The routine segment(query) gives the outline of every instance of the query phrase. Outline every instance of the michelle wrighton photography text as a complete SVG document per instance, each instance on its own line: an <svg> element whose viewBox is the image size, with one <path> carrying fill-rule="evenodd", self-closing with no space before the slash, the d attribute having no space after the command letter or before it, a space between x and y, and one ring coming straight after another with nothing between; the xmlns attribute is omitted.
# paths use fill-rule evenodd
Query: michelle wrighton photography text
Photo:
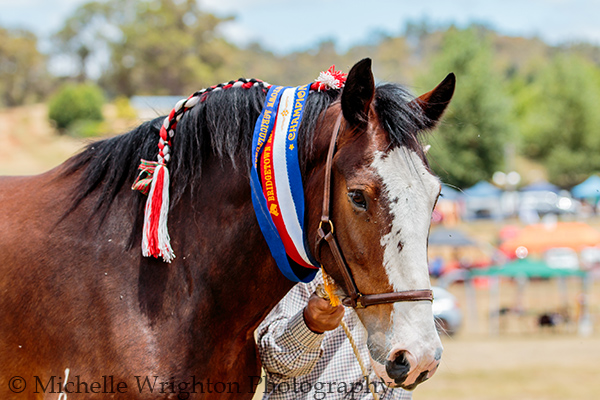
<svg viewBox="0 0 600 400"><path fill-rule="evenodd" d="M176 394L178 399L183 400L193 398L195 394L218 393L243 393L241 382L228 382L212 381L208 379L200 379L194 376L179 380L174 378L166 379L155 376L135 376L131 379L124 379L109 375L103 375L97 378L88 379L79 375L73 375L65 380L65 376L53 376L47 377L33 376L26 379L20 376L13 376L8 382L8 388L15 394L39 393L48 394L96 394L100 396L110 394L125 394L133 391L142 394ZM316 400L326 399L329 394L345 393L349 399L359 398L366 393L370 393L371 387L375 392L383 394L393 389L388 388L382 381L375 381L366 376L362 382L297 382L295 379L291 382L274 383L265 376L247 376L252 389L251 394L260 389L266 393L292 393L300 395L310 394Z"/></svg>

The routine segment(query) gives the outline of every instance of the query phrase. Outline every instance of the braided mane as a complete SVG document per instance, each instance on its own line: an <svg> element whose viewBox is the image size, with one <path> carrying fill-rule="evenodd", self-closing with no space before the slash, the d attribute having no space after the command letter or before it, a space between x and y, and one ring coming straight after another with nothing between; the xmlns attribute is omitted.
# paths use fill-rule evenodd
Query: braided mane
<svg viewBox="0 0 600 400"><path fill-rule="evenodd" d="M193 108L183 114L177 126L177 133L173 140L169 165L172 179L171 190L171 207L175 207L186 190L193 189L200 181L203 165L210 156L229 161L237 168L243 167L246 172L250 165L250 151L253 127L262 109L268 87L261 81L240 79L239 81L253 84L233 87L234 81L212 87L199 92L201 101ZM66 161L64 176L82 172L78 183L73 190L72 205L67 214L73 211L86 198L94 192L98 192L94 212L103 220L116 197L124 185L130 187L136 178L141 159L154 160L158 154L159 131L166 117L162 116L142 124L128 133L95 142L85 147L83 151ZM312 92L308 98L304 117L299 130L299 143L310 143L318 117L340 94L339 90ZM146 197L139 193L133 197L133 210L141 210ZM310 152L310 146L304 146L303 153Z"/></svg>
<svg viewBox="0 0 600 400"><path fill-rule="evenodd" d="M203 167L209 157L214 156L224 162L231 162L236 169L242 168L246 174L250 167L250 152L253 128L263 106L268 86L263 81L239 79L200 91L200 100L198 104L182 115L170 150L171 158L169 165L171 176L171 208L175 207L187 190L193 190L199 185ZM152 160L157 159L159 135L165 116L144 123L126 134L92 143L81 152L65 162L63 176L81 172L79 181L74 187L71 206L65 216L75 210L82 201L93 193L97 193L94 212L102 223L117 195L125 186L129 188L136 178L141 159ZM386 84L376 87L375 107L383 127L389 132L392 145L402 145L418 149L417 131L426 125L424 115L407 104L413 97L399 85ZM305 166L305 161L312 151L313 136L319 117L340 95L341 89L310 91L298 135L301 168ZM137 192L132 198L131 210L137 210L134 230L138 230L143 220L143 206L147 197ZM132 241L138 232L132 232Z"/></svg>

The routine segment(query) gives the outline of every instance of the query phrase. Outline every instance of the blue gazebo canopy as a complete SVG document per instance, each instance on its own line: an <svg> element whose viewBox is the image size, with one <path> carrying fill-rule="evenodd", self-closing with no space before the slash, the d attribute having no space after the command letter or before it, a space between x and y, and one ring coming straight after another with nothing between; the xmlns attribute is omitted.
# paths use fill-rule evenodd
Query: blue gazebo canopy
<svg viewBox="0 0 600 400"><path fill-rule="evenodd" d="M539 191L548 191L556 193L560 192L560 188L548 182L544 181L539 181L541 182L536 182L526 186L521 189L522 192Z"/></svg>
<svg viewBox="0 0 600 400"><path fill-rule="evenodd" d="M596 175L592 175L587 179L583 182L578 185L574 186L571 191L572 195L577 198L600 198L600 178Z"/></svg>
<svg viewBox="0 0 600 400"><path fill-rule="evenodd" d="M484 198L495 197L493 198L499 197L502 191L498 188L488 182L484 181L480 181L473 186L469 188L464 190L465 195L469 197L475 197Z"/></svg>

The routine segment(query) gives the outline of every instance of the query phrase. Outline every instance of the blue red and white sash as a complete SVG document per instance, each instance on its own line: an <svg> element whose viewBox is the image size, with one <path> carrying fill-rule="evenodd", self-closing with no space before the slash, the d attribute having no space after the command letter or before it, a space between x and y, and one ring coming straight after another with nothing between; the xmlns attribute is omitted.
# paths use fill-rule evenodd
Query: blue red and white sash
<svg viewBox="0 0 600 400"><path fill-rule="evenodd" d="M263 110L255 126L252 150L253 161L251 175L252 200L259 224L273 256L283 274L290 280L306 282L312 280L319 267L308 249L304 225L304 194L300 170L297 140L297 135L311 84L294 88L278 86L274 86L269 90Z"/></svg>

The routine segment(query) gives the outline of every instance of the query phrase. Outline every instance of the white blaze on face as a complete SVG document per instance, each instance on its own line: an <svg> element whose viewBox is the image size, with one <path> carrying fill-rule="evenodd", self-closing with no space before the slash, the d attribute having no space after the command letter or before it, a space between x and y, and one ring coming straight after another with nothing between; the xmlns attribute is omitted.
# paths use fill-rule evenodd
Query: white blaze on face
<svg viewBox="0 0 600 400"><path fill-rule="evenodd" d="M432 211L440 189L440 181L429 172L421 159L415 152L399 146L387 154L380 152L376 153L372 166L381 177L383 184L383 195L389 200L389 211L392 221L389 233L381 238L381 244L384 249L383 262L390 283L395 291L426 289L430 288L427 260L427 241ZM419 373L430 367L435 358L439 358L441 343L434 324L431 303L427 301L395 303L391 317L390 332L386 332L387 341L392 347L387 357L393 356L397 350L408 351L407 357L411 364L411 372L405 383L409 385L415 380Z"/></svg>
<svg viewBox="0 0 600 400"><path fill-rule="evenodd" d="M384 265L391 283L396 291L404 290L429 288L429 279L427 267L427 239L431 218L432 210L440 189L440 181L430 173L420 158L415 152L399 146L388 154L378 152L372 165L382 179L383 185L383 193L387 198L390 204L389 211L393 219L391 228L389 233L382 237L381 244L385 249L384 254Z"/></svg>

